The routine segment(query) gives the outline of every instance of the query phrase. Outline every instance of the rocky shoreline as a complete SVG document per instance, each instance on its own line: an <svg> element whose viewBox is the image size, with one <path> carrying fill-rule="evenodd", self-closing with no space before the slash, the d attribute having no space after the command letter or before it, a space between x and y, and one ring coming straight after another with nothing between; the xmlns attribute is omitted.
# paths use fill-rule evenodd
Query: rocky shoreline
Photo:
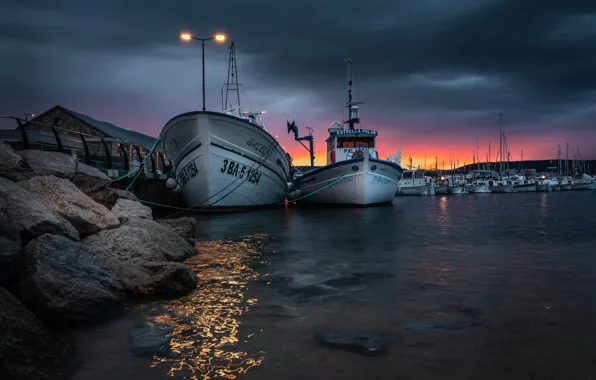
<svg viewBox="0 0 596 380"><path fill-rule="evenodd" d="M189 218L153 221L152 209L140 203L133 193L110 188L111 181L105 174L62 153L29 150L17 152L0 140L0 337L0 372L2 379L40 379L60 377L59 362L70 347L60 339L59 331L77 324L92 322L121 307L127 300L143 296L165 296L182 294L196 288L196 276L181 262L197 253L194 244L196 220Z"/></svg>

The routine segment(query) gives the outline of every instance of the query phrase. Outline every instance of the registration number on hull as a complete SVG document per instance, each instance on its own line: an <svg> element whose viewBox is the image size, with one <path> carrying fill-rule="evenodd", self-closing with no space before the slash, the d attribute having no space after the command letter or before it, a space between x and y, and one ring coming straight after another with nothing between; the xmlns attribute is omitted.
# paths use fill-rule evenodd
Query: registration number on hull
<svg viewBox="0 0 596 380"><path fill-rule="evenodd" d="M262 173L245 165L239 164L232 160L224 159L223 164L220 170L221 172L241 179L247 177L247 182L252 183L256 185L259 183Z"/></svg>

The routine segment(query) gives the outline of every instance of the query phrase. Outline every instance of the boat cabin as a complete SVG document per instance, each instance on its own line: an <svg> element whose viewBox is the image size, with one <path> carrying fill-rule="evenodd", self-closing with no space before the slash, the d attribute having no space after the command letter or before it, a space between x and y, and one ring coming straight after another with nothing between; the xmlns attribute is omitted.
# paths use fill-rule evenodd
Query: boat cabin
<svg viewBox="0 0 596 380"><path fill-rule="evenodd" d="M338 122L332 123L339 128L329 128L330 136L326 139L327 147L327 164L358 158L363 156L364 151L368 151L371 158L378 158L378 153L376 150L376 141L377 131L365 129L343 129L343 126Z"/></svg>
<svg viewBox="0 0 596 380"><path fill-rule="evenodd" d="M400 186L409 187L424 186L428 183L430 183L432 179L426 175L425 170L404 170L403 173L402 178L399 182Z"/></svg>

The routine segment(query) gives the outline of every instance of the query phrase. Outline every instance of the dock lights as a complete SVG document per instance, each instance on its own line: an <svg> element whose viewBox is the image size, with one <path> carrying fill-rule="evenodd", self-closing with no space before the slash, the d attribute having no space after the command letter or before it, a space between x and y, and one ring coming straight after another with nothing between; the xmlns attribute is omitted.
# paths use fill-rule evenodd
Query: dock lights
<svg viewBox="0 0 596 380"><path fill-rule="evenodd" d="M184 41L196 40L201 41L202 47L202 89L203 103L202 110L206 112L205 103L205 41L214 40L219 43L222 43L226 41L226 37L223 33L218 33L210 37L206 38L195 37L191 34L187 32L180 33L180 39Z"/></svg>

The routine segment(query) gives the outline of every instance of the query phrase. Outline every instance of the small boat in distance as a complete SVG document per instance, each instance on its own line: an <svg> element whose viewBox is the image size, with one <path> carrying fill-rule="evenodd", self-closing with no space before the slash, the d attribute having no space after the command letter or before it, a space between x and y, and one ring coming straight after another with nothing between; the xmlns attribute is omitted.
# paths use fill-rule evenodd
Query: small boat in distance
<svg viewBox="0 0 596 380"><path fill-rule="evenodd" d="M359 129L353 127L360 122L357 105L362 103L352 101L353 79L351 69L351 59L346 59L348 66L349 85L347 106L348 110L348 120L343 123L337 121L332 123L328 129L329 135L327 139L327 165L319 168L313 169L295 176L287 200L299 204L317 204L367 206L392 202L403 171L401 167L396 163L386 160L379 159L376 148L377 130ZM312 135L299 138L297 124L288 122L288 133L293 132L297 141L306 140L310 141L311 169L314 164ZM345 122L349 125L349 129L344 129Z"/></svg>
<svg viewBox="0 0 596 380"><path fill-rule="evenodd" d="M436 193L435 183L425 176L425 170L404 170L402 179L399 182L396 194L398 196L428 196L435 195ZM445 184L445 188L441 186L440 195L445 195L449 193L449 186Z"/></svg>
<svg viewBox="0 0 596 380"><path fill-rule="evenodd" d="M261 117L263 112L255 112L245 111L240 105L240 85L237 81L237 72L234 42L230 46L228 78L226 85L226 103L222 112L210 111L196 111L180 114L167 122L161 134L163 147L173 168L177 185L188 208L206 208L231 209L282 204L286 198L290 164L289 157L276 140L268 131ZM238 90L238 108L227 109L227 91ZM236 116L232 111L239 111Z"/></svg>

